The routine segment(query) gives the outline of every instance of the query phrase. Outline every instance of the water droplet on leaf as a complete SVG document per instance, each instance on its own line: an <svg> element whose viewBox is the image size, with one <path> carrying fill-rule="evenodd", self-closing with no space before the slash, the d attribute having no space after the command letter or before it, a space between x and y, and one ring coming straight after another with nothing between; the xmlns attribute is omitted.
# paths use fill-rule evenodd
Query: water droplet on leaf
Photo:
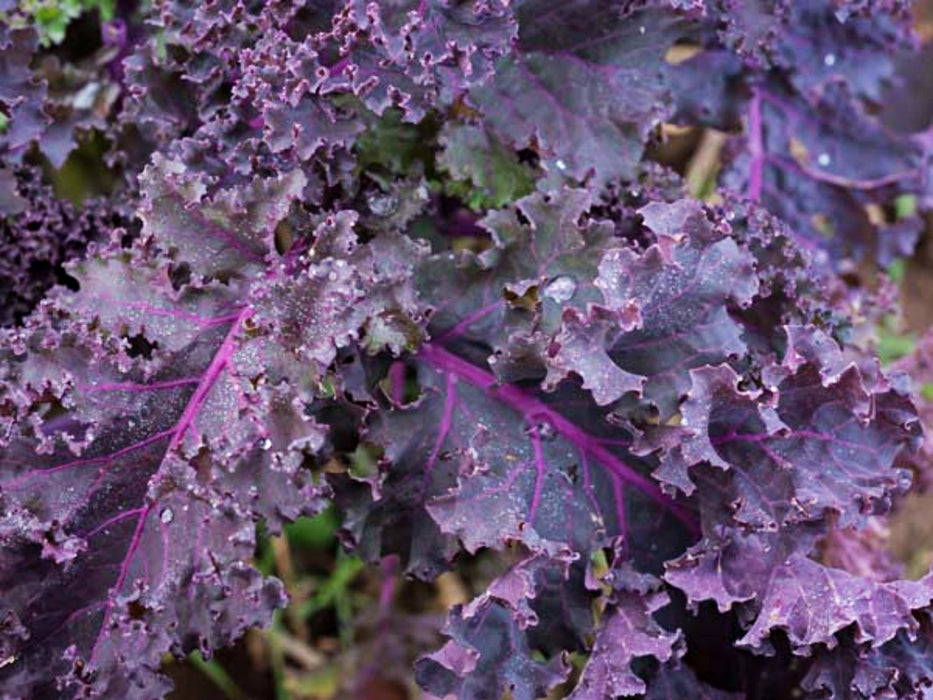
<svg viewBox="0 0 933 700"><path fill-rule="evenodd" d="M827 53L824 57L823 61L825 66L830 67L834 66L836 62L836 58L835 54L831 53Z"/></svg>
<svg viewBox="0 0 933 700"><path fill-rule="evenodd" d="M534 424L534 426L528 429L527 433L532 436L536 435L539 440L544 441L550 441L557 437L557 432L554 426L547 420L540 420Z"/></svg>
<svg viewBox="0 0 933 700"><path fill-rule="evenodd" d="M367 197L367 204L371 212L376 216L385 217L389 216L397 210L399 202L397 197L393 194L383 193L370 193Z"/></svg>
<svg viewBox="0 0 933 700"><path fill-rule="evenodd" d="M562 275L555 278L544 288L544 294L560 304L571 299L574 295L576 291L577 285L576 281L571 277L566 275Z"/></svg>
<svg viewBox="0 0 933 700"><path fill-rule="evenodd" d="M160 515L160 519L162 523L167 524L171 523L174 518L174 514L171 508L166 508L161 511Z"/></svg>
<svg viewBox="0 0 933 700"><path fill-rule="evenodd" d="M825 153L822 153L818 156L817 161L820 166L825 167L831 163L831 159L829 155Z"/></svg>
<svg viewBox="0 0 933 700"><path fill-rule="evenodd" d="M906 491L912 486L913 478L911 472L906 470L902 470L898 476L898 485L901 490Z"/></svg>

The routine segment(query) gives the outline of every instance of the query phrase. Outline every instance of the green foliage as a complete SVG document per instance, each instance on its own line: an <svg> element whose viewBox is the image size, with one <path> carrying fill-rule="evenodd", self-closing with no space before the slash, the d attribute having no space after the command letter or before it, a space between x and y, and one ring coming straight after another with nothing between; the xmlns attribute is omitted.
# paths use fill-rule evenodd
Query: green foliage
<svg viewBox="0 0 933 700"><path fill-rule="evenodd" d="M325 510L317 516L312 518L303 517L285 526L285 532L290 545L294 547L322 550L331 546L335 541L335 534L340 522L335 509L331 507Z"/></svg>
<svg viewBox="0 0 933 700"><path fill-rule="evenodd" d="M382 117L374 121L360 137L356 146L358 167L376 181L385 176L424 176L434 191L458 198L475 211L501 207L533 191L536 174L533 168L521 162L515 150L504 145L483 128L467 124L451 124L439 132L437 121L430 117L417 124L402 122L401 112L390 110Z"/></svg>
<svg viewBox="0 0 933 700"><path fill-rule="evenodd" d="M119 183L117 172L107 165L105 157L109 144L102 132L95 129L77 140L77 147L69 155L57 172L49 166L46 175L53 187L56 196L62 199L67 199L79 207L87 198L110 195Z"/></svg>
<svg viewBox="0 0 933 700"><path fill-rule="evenodd" d="M40 42L44 46L56 45L63 41L69 24L83 13L94 9L98 10L103 21L111 21L114 15L117 0L22 0L19 4L17 14L5 19L14 24L30 24L36 28Z"/></svg>
<svg viewBox="0 0 933 700"><path fill-rule="evenodd" d="M246 696L233 680L223 667L215 659L205 660L199 651L196 650L189 655L188 659L192 666L199 670L216 685L218 689L222 692L224 697L230 700L245 700Z"/></svg>
<svg viewBox="0 0 933 700"><path fill-rule="evenodd" d="M453 124L443 130L440 139L443 150L438 159L439 168L446 171L450 177L445 179L444 187L445 193L461 198L472 210L481 211L490 208L500 208L513 201L532 192L534 188L534 174L531 168L522 162L514 150L504 146L483 128L471 125Z"/></svg>
<svg viewBox="0 0 933 700"><path fill-rule="evenodd" d="M369 126L360 136L356 145L357 160L359 169L372 173L381 169L395 175L408 175L429 169L433 159L432 146L435 142L437 127L429 118L418 124L403 122L401 110L389 110L383 116L373 120Z"/></svg>
<svg viewBox="0 0 933 700"><path fill-rule="evenodd" d="M891 263L886 270L886 272L889 277L894 283L899 284L902 282L906 273L906 263L904 259L898 259Z"/></svg>
<svg viewBox="0 0 933 700"><path fill-rule="evenodd" d="M886 323L878 326L878 335L877 352L882 364L887 365L911 353L916 345L916 333L904 333L892 327L894 323Z"/></svg>
<svg viewBox="0 0 933 700"><path fill-rule="evenodd" d="M902 219L909 218L917 214L918 205L916 195L910 194L902 194L895 199L895 212L898 219Z"/></svg>
<svg viewBox="0 0 933 700"><path fill-rule="evenodd" d="M303 603L299 609L299 616L306 619L320 610L330 607L335 607L339 617L348 617L348 611L350 586L365 567L365 563L357 557L352 555L346 555L341 551L338 555L333 573L321 582L313 597Z"/></svg>
<svg viewBox="0 0 933 700"><path fill-rule="evenodd" d="M929 383L925 383L921 386L920 391L921 395L925 400L933 402L933 384Z"/></svg>

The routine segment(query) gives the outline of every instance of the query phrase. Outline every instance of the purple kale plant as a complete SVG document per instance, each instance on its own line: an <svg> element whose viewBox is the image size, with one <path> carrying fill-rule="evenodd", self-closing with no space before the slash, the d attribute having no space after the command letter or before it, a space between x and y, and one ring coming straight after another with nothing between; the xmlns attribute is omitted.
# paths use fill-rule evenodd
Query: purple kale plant
<svg viewBox="0 0 933 700"><path fill-rule="evenodd" d="M915 47L905 2L674 0L512 0L211 0L201 3L155 0L80 13L57 42L40 41L30 14L13 2L0 7L0 698L159 698L172 688L161 668L164 655L210 654L270 619L286 602L285 587L253 566L257 526L278 534L286 522L337 505L345 544L370 563L391 560L410 578L431 581L480 552L502 553L501 572L478 597L449 611L439 649L426 650L412 670L422 689L439 698L532 700L559 691L571 698L924 698L933 684L933 578L903 579L878 548L877 524L908 489L922 431L905 374L887 374L856 342L836 272L864 259L884 265L910 252L921 230L919 213L895 216L897 201L931 202L929 134L896 132L879 117L883 92L898 81L896 56ZM652 158L669 124L728 131L715 202L689 198L677 173ZM67 201L60 174L90 160L107 178Z"/></svg>

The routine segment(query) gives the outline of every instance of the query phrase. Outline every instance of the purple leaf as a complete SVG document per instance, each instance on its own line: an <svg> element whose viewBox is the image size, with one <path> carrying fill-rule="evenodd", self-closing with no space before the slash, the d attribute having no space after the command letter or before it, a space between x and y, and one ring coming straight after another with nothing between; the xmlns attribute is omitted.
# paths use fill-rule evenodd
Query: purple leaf
<svg viewBox="0 0 933 700"><path fill-rule="evenodd" d="M496 58L507 51L516 30L507 3L500 0L471 0L457 4L446 0L395 0L385 3L367 3L362 0L346 0L334 17L333 31L318 40L339 46L339 58L322 72L325 91L348 89L360 97L369 109L381 115L389 107L400 106L409 121L420 121L426 107L451 104L466 89L485 80L490 74Z"/></svg>
<svg viewBox="0 0 933 700"><path fill-rule="evenodd" d="M626 572L613 572L617 575L613 582L615 589L612 606L605 614L598 629L589 658L576 687L569 697L573 700L599 700L610 697L635 695L646 692L646 682L632 671L632 660L641 657L656 659L663 664L679 657L683 651L679 632L669 633L655 621L651 614L670 603L667 594L659 591L660 581L647 589L642 585L628 585Z"/></svg>
<svg viewBox="0 0 933 700"><path fill-rule="evenodd" d="M795 649L832 640L832 636L854 622L857 642L870 641L874 647L892 640L901 629L913 635L919 626L910 613L927 607L933 598L933 589L930 578L919 581L896 581L888 583L875 583L836 569L830 569L808 559L792 558L774 571L772 580L761 598L761 613L752 626L738 642L740 646L760 647L772 630L779 628L784 630Z"/></svg>
<svg viewBox="0 0 933 700"><path fill-rule="evenodd" d="M557 6L536 0L521 2L516 9L520 29L516 50L500 61L490 82L471 91L471 98L489 125L516 149L535 143L547 158L549 167L580 181L590 175L600 184L615 177L631 177L642 155L648 131L673 113L664 68L664 55L674 42L691 34L692 26L668 8L620 9L603 0L585 0Z"/></svg>
<svg viewBox="0 0 933 700"><path fill-rule="evenodd" d="M648 689L645 695L645 700L740 700L745 697L742 693L727 692L714 688L698 679L695 673L686 664L670 664L663 665L648 683Z"/></svg>
<svg viewBox="0 0 933 700"><path fill-rule="evenodd" d="M664 579L686 592L690 601L715 600L721 612L739 602L747 620L746 631L736 644L766 654L772 649L769 637L777 629L783 630L796 654L809 655L814 645L825 644L831 649L839 642L835 636L853 624L856 642L870 642L875 648L889 641L902 629L912 636L919 627L912 613L927 607L933 596L930 580L878 582L825 566L805 557L815 541L813 527L796 531L788 530L783 534L745 537L737 536L727 543L698 545L680 559L669 563Z"/></svg>
<svg viewBox="0 0 933 700"><path fill-rule="evenodd" d="M835 649L818 657L802 682L802 687L809 692L819 692L828 698L923 697L933 683L933 668L931 664L931 643L929 614L921 614L921 630L915 637L901 631L895 639L877 648L864 644L859 645L849 640Z"/></svg>
<svg viewBox="0 0 933 700"><path fill-rule="evenodd" d="M903 581L885 555L879 522L909 485L904 447L916 447L921 435L904 377L886 377L864 350L866 330L891 307L886 287L873 298L831 274L866 253L882 263L910 252L920 227L908 204L927 206L930 134L895 133L879 102L898 89L894 56L913 42L907 0L809 2L452 0L212 0L202 3L117 3L113 24L84 12L58 46L38 51L31 29L0 28L0 297L0 476L0 694L13 698L156 698L171 688L159 670L166 654L209 653L269 618L284 601L283 587L250 567L257 524L270 532L333 501L342 509L341 540L387 575L364 660L385 645L392 675L403 674L415 651L389 610L395 569L424 580L456 568L476 597L448 617L446 646L416 663L416 678L433 697L534 699L557 691L576 697L916 697L928 690L931 580ZM676 145L701 135L697 164L718 144L708 127L727 130L719 204L685 200ZM368 659L342 691L364 696L382 670ZM58 201L22 157L52 166L41 175L75 205ZM31 11L0 0L12 24L33 22Z"/></svg>
<svg viewBox="0 0 933 700"><path fill-rule="evenodd" d="M446 386L430 386L430 376L421 378L422 398L407 410L380 411L365 432L366 439L382 447L384 465L373 478L363 479L369 487L357 490L346 483L335 483L336 499L348 514L343 526L352 534L360 555L374 561L388 554L399 554L405 572L430 580L446 569L459 547L454 537L442 533L424 506L430 499L446 492L455 485L460 459L455 455L457 435L452 433L456 395L455 379L448 380ZM425 430L424 421L427 416L439 418L441 424L434 430ZM397 363L402 374L393 381L404 382L405 364Z"/></svg>
<svg viewBox="0 0 933 700"><path fill-rule="evenodd" d="M758 6L730 2L722 4L720 39L741 56L762 66L787 74L794 90L807 95L818 93L828 83L844 80L855 94L877 102L884 83L892 78L894 67L892 59L896 50L910 47L914 40L909 4L897 1L877 3L870 7L858 7L858 2L840 3L823 0L802 4L779 0L771 0Z"/></svg>
<svg viewBox="0 0 933 700"><path fill-rule="evenodd" d="M439 430L451 436L464 435L468 442L454 448L463 460L458 490L433 501L428 508L443 530L457 534L471 552L483 546L500 546L512 539L523 541L531 550L557 553L563 549L586 552L607 544L610 538L621 538L634 554L648 544L636 536L649 512L670 520L671 544L693 528L691 516L683 507L670 501L643 472L643 466L625 452L630 435L600 419L573 390L551 397L509 385L499 385L491 373L442 348L426 344L418 355L423 369L447 378L450 424L441 421ZM658 542L641 556L650 558L669 545ZM475 517L481 512L487 515L480 520Z"/></svg>
<svg viewBox="0 0 933 700"><path fill-rule="evenodd" d="M502 211L487 216L481 223L494 235L495 246L477 255L436 255L422 268L421 297L435 308L430 331L441 340L482 338L493 345L496 375L507 381L533 376L538 367L547 371L546 388L551 388L571 372L579 375L600 404L610 404L628 392L641 392L658 407L666 420L689 385L685 370L745 353L740 326L729 316L732 304L747 305L757 289L752 256L710 223L701 207L688 201L647 207L640 214L646 227L657 235L659 242L640 253L611 235L613 222L586 217L590 201L583 191L566 189L549 196L535 194L518 201L518 212Z"/></svg>
<svg viewBox="0 0 933 700"><path fill-rule="evenodd" d="M494 601L486 601L469 615L463 613L460 606L454 607L444 633L452 638L442 649L416 663L416 678L421 685L441 698L451 694L464 700L492 700L507 692L516 700L534 700L565 679L568 669L557 659L545 664L535 660L524 636L518 629L507 608Z"/></svg>
<svg viewBox="0 0 933 700"><path fill-rule="evenodd" d="M9 172L15 208L0 220L0 294L3 298L3 307L0 311L0 326L8 326L18 322L34 308L53 285L66 282L67 278L64 263L84 256L90 242L106 240L112 229L130 228L131 220L123 206L101 200L88 200L80 208L54 196L52 189L41 181L41 173L36 169L24 168L13 171L0 171L0 181Z"/></svg>
<svg viewBox="0 0 933 700"><path fill-rule="evenodd" d="M313 423L298 431L268 432L252 420L269 409L260 405L238 419L236 402L251 400L236 372L240 333L247 314L241 311L230 321L219 317L181 350L166 354L164 369L147 376L138 370L120 370L120 351L106 354L66 339L58 346L39 347L35 339L21 372L37 381L36 365L70 355L74 363L61 390L87 428L81 438L90 444L78 455L64 445L35 455L36 441L23 433L4 450L0 482L3 513L4 600L30 634L11 651L15 661L3 670L5 687L24 693L48 693L57 677L66 678L71 692L148 697L165 683L156 674L163 652L181 653L198 645L207 650L230 643L248 626L265 621L272 608L282 604L282 589L242 563L253 551L253 523L243 513L260 513L272 519L308 512L314 503L312 485L303 486L295 455L311 437ZM202 450L219 462L203 462L201 479L189 461ZM235 488L247 471L263 491ZM65 648L72 648L73 671L63 665ZM266 453L252 446L264 440L274 449ZM56 428L47 420L45 432Z"/></svg>
<svg viewBox="0 0 933 700"><path fill-rule="evenodd" d="M238 269L242 273L251 266L262 266L267 256L274 252L274 228L288 214L292 201L298 199L307 180L298 170L275 178L259 180L246 187L219 191L209 201L204 198L207 184L202 176L188 172L183 164L157 156L141 177L146 193L143 212L144 232L151 233L164 248L178 248L180 259L191 264L199 275L212 276Z"/></svg>
<svg viewBox="0 0 933 700"><path fill-rule="evenodd" d="M646 225L660 240L639 256L629 249L608 251L601 260L597 282L611 309L635 303L643 320L638 329L617 336L607 352L613 361L629 373L648 377L643 394L659 408L662 421L668 418L687 389L687 370L741 356L746 352L741 327L729 314L735 306L747 306L758 290L753 257L711 224L701 207L687 199L671 204L654 203L639 211Z"/></svg>
<svg viewBox="0 0 933 700"><path fill-rule="evenodd" d="M93 130L105 133L113 119L112 115L123 92L122 86L110 77L104 57L108 50L102 47L94 54L86 57L80 62L64 62L55 56L43 56L36 72L49 87L44 109L45 113L49 115L50 123L39 141L40 148L55 168L61 168L70 154L80 146L80 138Z"/></svg>
<svg viewBox="0 0 933 700"><path fill-rule="evenodd" d="M44 133L50 118L42 111L47 89L46 84L38 81L31 70L30 66L38 45L36 33L32 28L13 29L4 21L0 27L0 109L9 123L0 132L0 147L12 156L11 162L19 163L27 146ZM4 159L11 157L4 154Z"/></svg>
<svg viewBox="0 0 933 700"><path fill-rule="evenodd" d="M921 191L924 155L908 137L890 133L869 115L865 115L845 87L832 83L810 102L775 85L765 84L756 89L749 106L747 151L734 158L723 180L731 189L743 189L752 199L760 199L768 208L788 222L807 245L829 248L838 259L845 255L858 257L875 252L882 265L911 252L919 227L902 224L887 230L884 223L870 217L867 206L886 206L900 193Z"/></svg>
<svg viewBox="0 0 933 700"><path fill-rule="evenodd" d="M71 693L147 698L164 692L165 682L157 673L163 652L183 654L200 645L206 651L231 642L249 626L261 623L283 602L280 584L265 580L244 562L253 552L255 520L264 519L275 532L284 520L315 512L323 503L304 462L323 444L323 429L305 414L308 367L288 362L289 339L263 322L265 289L276 278L278 292L315 315L334 302L350 303L337 293L354 281L337 279L322 295L302 302L303 273L289 287L284 265L263 262L278 254L260 244L288 207L266 198L281 181L261 182L201 202L196 177L183 180L195 194L188 207L202 206L216 236L193 237L187 215L169 211L157 169L146 176L154 215L146 213L146 238L128 251L113 245L100 256L69 269L81 286L80 294L60 292L23 328L8 333L2 397L11 435L0 459L4 599L11 632L2 639L11 661L2 670L5 686L23 694L49 694L58 678ZM315 266L337 270L336 256L352 255L352 231L333 241L326 225L318 233ZM152 249L157 240L186 262L197 262L214 280L180 285L170 277L173 261ZM391 269L383 256L366 275L373 302L391 293ZM330 355L316 355L323 366L368 316L346 317L347 330L333 328ZM242 241L241 246L208 253L215 240ZM53 331L66 320L71 330ZM129 338L143 343L134 352ZM177 169L167 179L186 175Z"/></svg>
<svg viewBox="0 0 933 700"><path fill-rule="evenodd" d="M490 585L488 591L465 606L453 606L443 633L451 639L439 651L418 660L415 667L417 681L428 691L440 697L452 694L465 700L490 700L501 697L504 692L516 699L534 700L565 679L570 669L558 655L546 661L535 658L535 628L541 621L534 609L547 600L559 601L566 612L568 602L575 606L579 601L572 600L582 591L567 586L566 562L555 561L547 557L530 557L519 562ZM549 585L548 579L555 576L556 583Z"/></svg>
<svg viewBox="0 0 933 700"><path fill-rule="evenodd" d="M819 375L819 366L807 365L782 381L773 389L775 408L762 407L755 396L737 390L738 376L728 367L694 370L691 395L682 406L681 443L662 461L664 478L674 485L685 483L684 465L706 463L713 466L702 470L706 495L731 512L733 518L747 527L767 531L788 524L825 517L827 510L841 514L839 525L863 524L864 517L877 503L880 508L892 494L903 488L907 473L889 467L906 442L905 429L919 429L915 423L904 425L889 421L883 410L886 402L897 403L897 394L867 392L857 369L853 366L824 382ZM872 402L878 402L876 417L868 413Z"/></svg>

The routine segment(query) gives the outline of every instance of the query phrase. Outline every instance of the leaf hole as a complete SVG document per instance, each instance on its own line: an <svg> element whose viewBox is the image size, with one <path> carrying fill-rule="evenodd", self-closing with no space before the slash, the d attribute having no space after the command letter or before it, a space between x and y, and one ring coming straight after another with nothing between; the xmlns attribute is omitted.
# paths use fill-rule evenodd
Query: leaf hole
<svg viewBox="0 0 933 700"><path fill-rule="evenodd" d="M59 283L71 291L76 292L80 290L80 284L77 279L63 271L62 270L58 276Z"/></svg>
<svg viewBox="0 0 933 700"><path fill-rule="evenodd" d="M131 600L127 605L127 613L131 620L140 620L144 619L147 608L142 603L137 600Z"/></svg>
<svg viewBox="0 0 933 700"><path fill-rule="evenodd" d="M415 368L401 360L397 360L390 365L385 377L380 383L380 387L386 397L396 406L407 406L417 401L422 393Z"/></svg>
<svg viewBox="0 0 933 700"><path fill-rule="evenodd" d="M158 342L150 341L140 333L130 337L123 336L128 343L129 347L127 353L130 357L135 358L141 357L147 360L151 359L153 353L158 347Z"/></svg>
<svg viewBox="0 0 933 700"><path fill-rule="evenodd" d="M525 148L518 151L517 155L520 163L533 167L538 167L540 160L539 154L533 148Z"/></svg>
<svg viewBox="0 0 933 700"><path fill-rule="evenodd" d="M274 243L276 251L282 256L289 251L294 243L295 238L293 229L289 221L284 219L276 225L274 236Z"/></svg>
<svg viewBox="0 0 933 700"><path fill-rule="evenodd" d="M183 262L176 265L173 264L169 269L168 276L174 290L177 291L191 282L191 270L190 266L187 262Z"/></svg>

